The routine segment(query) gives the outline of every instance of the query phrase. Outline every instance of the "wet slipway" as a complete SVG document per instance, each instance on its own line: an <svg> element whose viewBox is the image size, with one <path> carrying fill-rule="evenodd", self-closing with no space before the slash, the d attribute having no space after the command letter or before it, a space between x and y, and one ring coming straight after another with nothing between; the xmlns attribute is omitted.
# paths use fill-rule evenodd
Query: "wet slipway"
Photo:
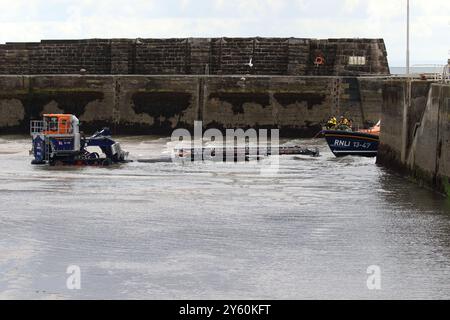
<svg viewBox="0 0 450 320"><path fill-rule="evenodd" d="M58 167L31 166L28 154L30 140L26 137L2 136L0 143L0 298L43 299L76 298L135 298L158 299L174 298L223 299L254 298L270 299L349 298L363 299L394 298L450 298L450 201L435 193L417 186L377 166L374 159L348 157L337 159L331 154L323 140L298 140L294 143L320 147L322 157L281 156L277 173L263 173L259 166L246 163L132 163L105 168L93 167ZM158 157L166 150L169 139L154 137L118 138L133 159ZM69 276L66 272L69 265L79 266L81 273L81 290L69 290L66 283ZM374 265L381 270L381 290L369 290L367 268Z"/></svg>

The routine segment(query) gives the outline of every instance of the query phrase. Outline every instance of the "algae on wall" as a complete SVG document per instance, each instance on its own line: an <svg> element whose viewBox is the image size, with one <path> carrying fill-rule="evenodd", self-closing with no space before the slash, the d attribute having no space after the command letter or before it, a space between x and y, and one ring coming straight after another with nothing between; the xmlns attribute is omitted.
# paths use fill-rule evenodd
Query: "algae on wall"
<svg viewBox="0 0 450 320"><path fill-rule="evenodd" d="M198 76L113 76L47 75L43 76L0 76L0 86L4 89L0 93L0 103L10 108L3 107L13 119L8 120L8 126L0 127L1 132L28 133L29 119L40 119L42 112L65 112L75 114L82 122L83 130L91 131L100 126L110 126L115 134L159 134L170 135L175 128L191 129L195 120L202 120L206 129L215 126L219 129L230 128L278 128L281 135L297 137L312 137L320 131L322 123L333 114L336 98L340 103L343 110L354 119L359 119L363 105L359 94L352 91L358 90L358 86L350 87L349 82L357 83L354 77L348 79L342 78L342 89L335 90L336 77L254 76ZM367 108L380 111L381 106L372 99L367 102ZM12 104L10 99L16 99L19 103ZM376 89L373 94L382 95Z"/></svg>

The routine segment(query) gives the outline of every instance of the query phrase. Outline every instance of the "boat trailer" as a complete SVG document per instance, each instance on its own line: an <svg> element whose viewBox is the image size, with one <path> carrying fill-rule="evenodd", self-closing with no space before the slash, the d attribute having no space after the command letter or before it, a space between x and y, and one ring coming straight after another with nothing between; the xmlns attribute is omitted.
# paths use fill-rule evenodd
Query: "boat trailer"
<svg viewBox="0 0 450 320"><path fill-rule="evenodd" d="M215 147L211 146L205 147L194 147L174 148L172 155L161 158L143 159L139 159L136 161L144 163L167 162L171 162L175 160L180 160L190 162L205 161L228 162L247 162L253 160L260 160L273 155L303 155L315 157L319 157L320 153L318 148L308 148L297 145L291 146L263 147L221 147L223 146Z"/></svg>
<svg viewBox="0 0 450 320"><path fill-rule="evenodd" d="M180 158L186 158L192 161L205 160L228 161L232 161L236 162L241 161L259 160L272 155L306 155L316 157L320 156L318 148L311 149L295 145L292 146L262 147L252 147L248 146L244 147L211 147L179 149L175 149L175 151Z"/></svg>
<svg viewBox="0 0 450 320"><path fill-rule="evenodd" d="M30 131L32 138L32 149L29 153L34 156L31 164L66 165L98 165L107 166L116 163L122 163L127 162L128 152L124 152L121 148L119 143L115 142L111 137L111 133L108 128L104 128L88 138L79 131L79 120L74 115L68 114L43 114L43 120L32 120L30 124ZM102 151L102 155L96 152L91 152L86 149L89 147L97 147Z"/></svg>

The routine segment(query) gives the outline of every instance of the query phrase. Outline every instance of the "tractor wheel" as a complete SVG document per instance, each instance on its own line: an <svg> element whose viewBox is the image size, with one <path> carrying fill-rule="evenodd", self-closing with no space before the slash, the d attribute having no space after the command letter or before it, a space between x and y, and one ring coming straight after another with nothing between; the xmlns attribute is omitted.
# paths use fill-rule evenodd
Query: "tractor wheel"
<svg viewBox="0 0 450 320"><path fill-rule="evenodd" d="M31 162L32 165L39 165L44 164L47 162L43 161L33 160Z"/></svg>
<svg viewBox="0 0 450 320"><path fill-rule="evenodd" d="M112 160L109 158L107 158L103 160L102 165L103 166L110 166L112 164Z"/></svg>
<svg viewBox="0 0 450 320"><path fill-rule="evenodd" d="M88 157L90 159L99 159L100 156L99 155L97 152L92 152L94 153L90 153Z"/></svg>

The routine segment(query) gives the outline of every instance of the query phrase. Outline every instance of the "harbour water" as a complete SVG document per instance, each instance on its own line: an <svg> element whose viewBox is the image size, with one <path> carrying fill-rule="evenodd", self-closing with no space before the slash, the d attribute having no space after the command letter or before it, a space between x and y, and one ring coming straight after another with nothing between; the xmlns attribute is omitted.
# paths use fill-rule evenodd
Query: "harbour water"
<svg viewBox="0 0 450 320"><path fill-rule="evenodd" d="M416 185L377 166L373 158L335 158L321 139L290 141L308 146L319 146L322 157L282 156L277 174L266 175L250 168L247 164L189 163L131 163L106 168L90 167L54 167L30 166L30 140L26 137L2 136L0 143L0 298L41 299L77 298L148 299L365 299L450 298L450 200ZM123 137L118 139L133 159L157 157L167 150L168 137ZM79 266L81 273L81 290L71 290L66 287L69 265ZM368 290L368 266L379 266L381 273L381 290Z"/></svg>

